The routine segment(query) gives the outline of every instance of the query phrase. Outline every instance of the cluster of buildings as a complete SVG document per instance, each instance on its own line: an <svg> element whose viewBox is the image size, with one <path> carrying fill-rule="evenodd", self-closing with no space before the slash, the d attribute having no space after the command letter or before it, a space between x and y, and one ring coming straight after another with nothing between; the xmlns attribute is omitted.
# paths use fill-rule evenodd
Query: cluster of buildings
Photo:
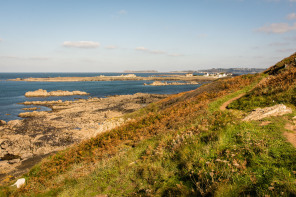
<svg viewBox="0 0 296 197"><path fill-rule="evenodd" d="M202 76L209 77L215 77L220 78L230 76L232 76L232 73L206 73Z"/></svg>
<svg viewBox="0 0 296 197"><path fill-rule="evenodd" d="M230 76L232 76L232 73L217 73L219 72L215 73L204 72L203 74L205 74L202 76L207 77L215 77L220 78ZM189 73L184 76L188 77L192 77L194 76L193 73Z"/></svg>

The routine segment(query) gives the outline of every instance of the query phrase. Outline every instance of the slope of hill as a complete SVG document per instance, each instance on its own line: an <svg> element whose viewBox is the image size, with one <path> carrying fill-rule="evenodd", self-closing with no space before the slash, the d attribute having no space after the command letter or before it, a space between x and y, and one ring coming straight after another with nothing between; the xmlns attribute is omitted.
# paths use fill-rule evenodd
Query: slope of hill
<svg viewBox="0 0 296 197"><path fill-rule="evenodd" d="M288 143L283 134L287 122L292 124L295 114L295 68L294 55L284 60L288 66L281 67L280 63L269 69L263 74L246 75L223 80L218 80L192 91L172 96L131 114L126 117L133 119L122 126L58 153L44 160L24 176L27 182L25 186L19 189L15 189L11 187L2 187L2 196L140 196L242 196L246 195L257 196L287 196L296 195L296 152L294 147ZM263 120L269 124L262 124L262 121L241 121L250 111L257 107L274 105L276 103L284 103L293 109L293 113L278 117L270 117ZM247 94L227 106L233 110L222 110L218 109L223 103L243 93Z"/></svg>
<svg viewBox="0 0 296 197"><path fill-rule="evenodd" d="M266 78L262 81L251 91L244 97L231 104L229 108L245 110L251 110L257 107L264 107L273 105L277 103L284 103L296 105L296 79L295 81L296 75L296 53L281 61L274 66L271 67L264 72L266 74Z"/></svg>

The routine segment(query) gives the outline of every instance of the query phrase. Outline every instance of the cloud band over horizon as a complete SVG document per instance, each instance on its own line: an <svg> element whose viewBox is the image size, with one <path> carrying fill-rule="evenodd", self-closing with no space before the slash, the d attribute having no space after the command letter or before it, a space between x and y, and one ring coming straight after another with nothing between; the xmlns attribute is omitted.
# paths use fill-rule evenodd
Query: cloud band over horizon
<svg viewBox="0 0 296 197"><path fill-rule="evenodd" d="M92 41L65 41L62 45L62 46L72 48L98 48L100 45L100 43Z"/></svg>
<svg viewBox="0 0 296 197"><path fill-rule="evenodd" d="M294 25L290 25L287 23L273 23L269 25L266 25L255 30L259 32L270 33L280 34L295 30L296 30L296 23L292 24Z"/></svg>

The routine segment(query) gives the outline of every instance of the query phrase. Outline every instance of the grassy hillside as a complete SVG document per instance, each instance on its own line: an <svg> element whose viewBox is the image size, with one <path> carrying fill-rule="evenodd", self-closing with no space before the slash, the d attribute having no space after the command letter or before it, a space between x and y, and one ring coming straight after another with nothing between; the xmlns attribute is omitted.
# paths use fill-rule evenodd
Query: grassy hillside
<svg viewBox="0 0 296 197"><path fill-rule="evenodd" d="M261 74L241 76L224 80L219 80L201 87L196 90L175 95L149 106L126 117L134 119L126 124L78 145L58 153L43 161L32 169L28 174L24 175L27 181L26 185L19 190L9 187L1 187L0 196L93 196L104 194L110 196L242 196L247 195L256 196L290 196L296 195L296 152L294 147L288 143L282 133L286 131L284 127L295 115L295 64L292 60L295 56L290 56L288 67L276 66ZM260 121L242 122L242 118L251 110L259 106L266 106L284 102L293 109L293 113L282 117L267 118L270 124L262 125ZM242 93L248 94L230 105L231 110L220 111L219 107L226 101Z"/></svg>
<svg viewBox="0 0 296 197"><path fill-rule="evenodd" d="M262 81L251 91L244 97L231 104L229 108L242 110L249 111L257 107L264 107L273 105L278 103L291 104L296 105L296 53L281 61L274 66L271 67L264 72L266 78Z"/></svg>

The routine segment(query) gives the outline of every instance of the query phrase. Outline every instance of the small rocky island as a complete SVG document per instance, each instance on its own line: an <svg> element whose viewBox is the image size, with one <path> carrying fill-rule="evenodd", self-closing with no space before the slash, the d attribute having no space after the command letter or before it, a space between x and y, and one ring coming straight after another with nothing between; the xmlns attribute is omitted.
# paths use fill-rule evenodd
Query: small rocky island
<svg viewBox="0 0 296 197"><path fill-rule="evenodd" d="M144 83L145 87L146 85L155 86L161 86L176 85L195 85L200 84L195 81L187 82L181 83L183 82L166 82L154 81L153 83L149 84Z"/></svg>
<svg viewBox="0 0 296 197"><path fill-rule="evenodd" d="M60 90L55 91L47 92L47 90L39 89L40 90L26 92L25 95L27 97L41 97L58 96L65 96L82 95L89 95L88 93L80 91L71 91L73 92Z"/></svg>

